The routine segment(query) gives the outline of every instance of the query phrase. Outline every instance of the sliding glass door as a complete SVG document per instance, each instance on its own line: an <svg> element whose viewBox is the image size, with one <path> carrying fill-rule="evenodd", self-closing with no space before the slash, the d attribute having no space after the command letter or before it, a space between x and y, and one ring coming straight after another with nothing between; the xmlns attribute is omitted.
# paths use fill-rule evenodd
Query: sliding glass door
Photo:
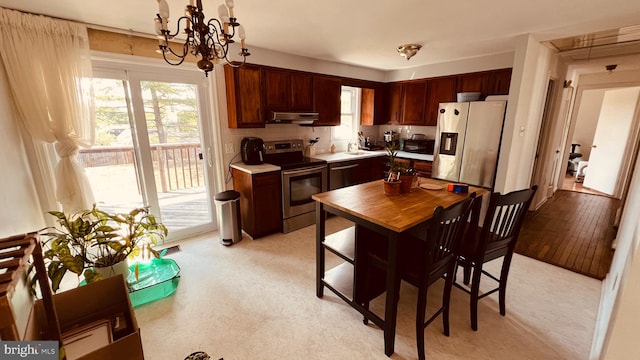
<svg viewBox="0 0 640 360"><path fill-rule="evenodd" d="M81 155L95 195L98 207L112 211L128 211L134 207L147 206L169 228L170 240L201 232L215 229L215 216L209 183L212 179L211 134L210 123L201 119L210 119L208 106L205 101L208 97L201 72L166 71L160 72L112 68L95 68L94 73L94 89L96 104L96 146L83 150Z"/></svg>

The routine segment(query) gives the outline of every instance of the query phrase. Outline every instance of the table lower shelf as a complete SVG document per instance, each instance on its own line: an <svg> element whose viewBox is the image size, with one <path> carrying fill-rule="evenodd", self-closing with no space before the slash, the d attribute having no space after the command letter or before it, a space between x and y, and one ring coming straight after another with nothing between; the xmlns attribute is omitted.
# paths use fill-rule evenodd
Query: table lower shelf
<svg viewBox="0 0 640 360"><path fill-rule="evenodd" d="M325 286L338 295L347 299L353 302L353 291L354 269L353 265L347 262L345 262L325 272L324 279Z"/></svg>

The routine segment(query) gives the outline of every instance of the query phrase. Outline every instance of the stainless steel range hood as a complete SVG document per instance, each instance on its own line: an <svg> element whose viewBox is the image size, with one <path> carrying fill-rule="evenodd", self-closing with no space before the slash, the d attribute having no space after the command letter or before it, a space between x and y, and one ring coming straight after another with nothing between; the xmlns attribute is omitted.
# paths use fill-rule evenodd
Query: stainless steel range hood
<svg viewBox="0 0 640 360"><path fill-rule="evenodd" d="M288 124L311 125L316 119L317 121L320 113L313 112L271 112L271 117L265 123L272 124Z"/></svg>

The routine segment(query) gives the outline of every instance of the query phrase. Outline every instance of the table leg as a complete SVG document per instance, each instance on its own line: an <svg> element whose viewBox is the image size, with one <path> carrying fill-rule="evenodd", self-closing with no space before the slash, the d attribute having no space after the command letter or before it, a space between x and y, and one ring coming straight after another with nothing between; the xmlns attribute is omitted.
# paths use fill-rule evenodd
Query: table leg
<svg viewBox="0 0 640 360"><path fill-rule="evenodd" d="M397 308L399 297L399 291L400 283L397 268L397 258L398 240L399 234L390 231L388 242L388 249L386 289L384 328L385 354L390 357L394 352L394 344L396 328L397 314Z"/></svg>
<svg viewBox="0 0 640 360"><path fill-rule="evenodd" d="M323 281L325 270L325 255L323 245L325 237L325 220L326 216L324 210L324 205L320 202L316 201L315 218L316 216L316 296L320 298L323 296L324 285Z"/></svg>

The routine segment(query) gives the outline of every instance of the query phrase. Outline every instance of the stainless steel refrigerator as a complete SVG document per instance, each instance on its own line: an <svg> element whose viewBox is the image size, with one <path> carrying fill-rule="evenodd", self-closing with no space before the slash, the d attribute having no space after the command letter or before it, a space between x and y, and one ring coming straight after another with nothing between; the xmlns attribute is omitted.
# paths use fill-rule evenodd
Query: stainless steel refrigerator
<svg viewBox="0 0 640 360"><path fill-rule="evenodd" d="M451 103L441 103L439 108L432 177L492 189L494 183L506 106L506 101L482 101Z"/></svg>

